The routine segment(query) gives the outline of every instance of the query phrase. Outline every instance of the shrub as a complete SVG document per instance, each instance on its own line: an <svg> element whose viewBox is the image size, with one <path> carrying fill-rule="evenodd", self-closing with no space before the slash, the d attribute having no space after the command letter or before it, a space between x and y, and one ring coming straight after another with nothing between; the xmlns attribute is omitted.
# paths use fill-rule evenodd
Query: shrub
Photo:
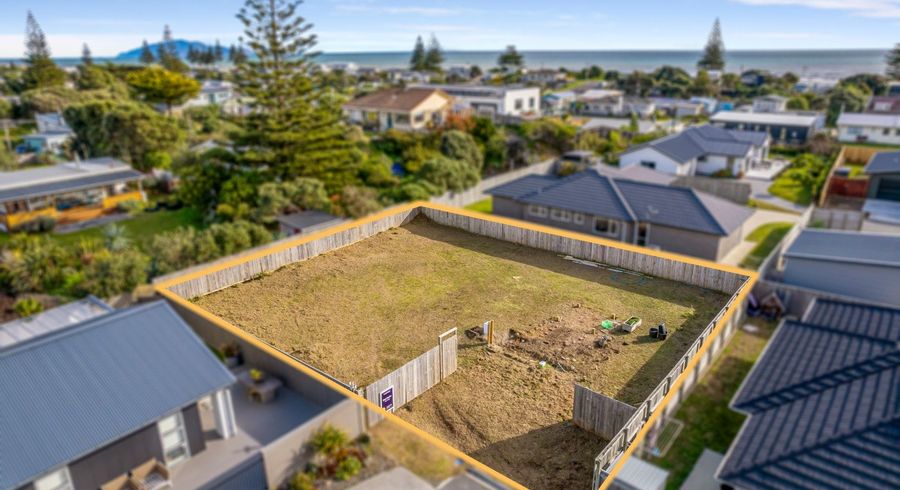
<svg viewBox="0 0 900 490"><path fill-rule="evenodd" d="M371 188L354 186L345 186L342 193L341 202L346 213L353 217L359 217L367 215L377 211L382 208L381 204L378 200L377 190Z"/></svg>
<svg viewBox="0 0 900 490"><path fill-rule="evenodd" d="M475 140L470 134L457 130L451 130L444 133L441 138L440 150L443 155L451 159L460 160L465 162L474 168L480 170L483 165L483 155Z"/></svg>
<svg viewBox="0 0 900 490"><path fill-rule="evenodd" d="M34 298L24 298L17 301L14 305L14 310L20 317L25 318L41 312L44 310L44 305Z"/></svg>
<svg viewBox="0 0 900 490"><path fill-rule="evenodd" d="M419 174L421 178L433 184L443 190L451 190L455 192L460 192L477 184L480 178L478 171L463 161L451 159L442 156L428 160L423 166Z"/></svg>
<svg viewBox="0 0 900 490"><path fill-rule="evenodd" d="M141 213L147 206L146 202L138 199L130 199L125 201L120 202L116 205L118 211L127 213L132 216L134 216Z"/></svg>
<svg viewBox="0 0 900 490"><path fill-rule="evenodd" d="M298 472L294 474L289 483L290 490L316 490L314 475L306 472Z"/></svg>
<svg viewBox="0 0 900 490"><path fill-rule="evenodd" d="M338 455L345 449L349 442L349 438L345 432L327 423L314 435L310 442L316 453L329 457L334 457Z"/></svg>
<svg viewBox="0 0 900 490"><path fill-rule="evenodd" d="M363 466L361 461L355 456L350 455L341 460L338 464L335 470L334 478L341 481L348 480L360 472Z"/></svg>
<svg viewBox="0 0 900 490"><path fill-rule="evenodd" d="M129 249L113 253L107 250L102 251L94 255L91 260L84 268L84 282L82 286L85 292L104 298L108 298L118 294L133 291L137 286L146 282L147 278L148 258L141 253L133 249Z"/></svg>
<svg viewBox="0 0 900 490"><path fill-rule="evenodd" d="M17 228L18 230L32 233L49 232L55 228L56 224L56 219L49 216L41 216L20 224Z"/></svg>

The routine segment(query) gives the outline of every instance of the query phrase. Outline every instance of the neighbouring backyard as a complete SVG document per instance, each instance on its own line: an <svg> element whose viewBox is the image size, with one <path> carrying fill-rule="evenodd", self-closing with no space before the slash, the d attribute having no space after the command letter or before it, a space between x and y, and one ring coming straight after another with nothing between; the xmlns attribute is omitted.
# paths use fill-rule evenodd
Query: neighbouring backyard
<svg viewBox="0 0 900 490"><path fill-rule="evenodd" d="M757 243L754 247L742 261L740 266L750 269L758 269L767 257L794 225L794 223L788 222L775 222L764 224L753 230L745 239Z"/></svg>
<svg viewBox="0 0 900 490"><path fill-rule="evenodd" d="M810 153L802 153L793 158L790 166L776 178L768 188L768 192L772 195L800 205L808 205L818 196L831 168L835 160L835 156L824 157Z"/></svg>
<svg viewBox="0 0 900 490"><path fill-rule="evenodd" d="M491 214L492 212L492 200L490 197L465 206L465 209Z"/></svg>
<svg viewBox="0 0 900 490"><path fill-rule="evenodd" d="M550 252L533 249L440 226L421 217L404 226L195 300L199 305L243 329L342 380L364 386L380 378L438 344L436 336L450 328L460 329L459 368L454 374L397 412L400 416L525 485L536 488L566 488L588 485L594 457L607 442L571 424L574 381L635 406L646 398L727 300L724 294L666 280L574 263ZM645 324L633 334L616 332L602 349L595 346L603 319L642 316ZM492 319L503 342L488 350L483 340L466 336L463 331ZM647 329L663 320L672 333L665 342L648 338Z"/></svg>
<svg viewBox="0 0 900 490"><path fill-rule="evenodd" d="M745 327L737 332L675 414L675 418L685 425L667 453L661 457L648 459L653 463L670 471L666 489L678 490L686 479L705 448L725 454L746 417L730 409L729 404L740 385L758 358L775 328L776 323L752 318L749 322L756 330L751 332Z"/></svg>

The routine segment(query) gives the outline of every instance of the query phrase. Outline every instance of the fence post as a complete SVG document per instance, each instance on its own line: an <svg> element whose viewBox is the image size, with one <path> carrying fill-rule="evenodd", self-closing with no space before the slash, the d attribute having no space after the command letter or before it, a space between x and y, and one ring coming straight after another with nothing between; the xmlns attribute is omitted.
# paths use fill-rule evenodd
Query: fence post
<svg viewBox="0 0 900 490"><path fill-rule="evenodd" d="M438 336L438 340L439 362L440 365L439 370L439 378L441 381L446 378L445 369L444 346L444 342L452 335L456 335L456 328L451 328L451 329Z"/></svg>

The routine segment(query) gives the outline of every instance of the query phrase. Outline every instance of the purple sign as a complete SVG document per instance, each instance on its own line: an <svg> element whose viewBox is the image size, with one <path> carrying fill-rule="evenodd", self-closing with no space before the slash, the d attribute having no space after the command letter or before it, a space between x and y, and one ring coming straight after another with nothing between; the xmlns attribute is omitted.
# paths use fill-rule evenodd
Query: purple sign
<svg viewBox="0 0 900 490"><path fill-rule="evenodd" d="M391 386L384 390L380 394L380 407L388 411L393 411L394 405L394 388L395 387Z"/></svg>

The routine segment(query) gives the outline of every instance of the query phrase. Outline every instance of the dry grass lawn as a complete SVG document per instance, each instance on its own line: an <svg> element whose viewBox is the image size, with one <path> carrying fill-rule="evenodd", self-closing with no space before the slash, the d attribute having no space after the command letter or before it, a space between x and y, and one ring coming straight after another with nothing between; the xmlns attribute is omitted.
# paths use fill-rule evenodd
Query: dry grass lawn
<svg viewBox="0 0 900 490"><path fill-rule="evenodd" d="M594 457L607 442L571 424L573 381L633 405L643 402L728 299L723 294L671 281L576 264L553 253L471 234L418 218L409 224L196 300L198 304L269 343L341 379L366 386L436 345L438 335L450 328L460 328L459 368L453 375L397 412L400 416L525 485L535 488L568 488L588 486ZM615 316L621 319L634 315L643 318L644 325L633 334L613 333L611 342L602 348L595 347L601 321ZM490 319L506 339L499 349L488 351L480 338L468 339L462 331ZM664 320L671 333L667 341L650 340L646 334L649 327Z"/></svg>

